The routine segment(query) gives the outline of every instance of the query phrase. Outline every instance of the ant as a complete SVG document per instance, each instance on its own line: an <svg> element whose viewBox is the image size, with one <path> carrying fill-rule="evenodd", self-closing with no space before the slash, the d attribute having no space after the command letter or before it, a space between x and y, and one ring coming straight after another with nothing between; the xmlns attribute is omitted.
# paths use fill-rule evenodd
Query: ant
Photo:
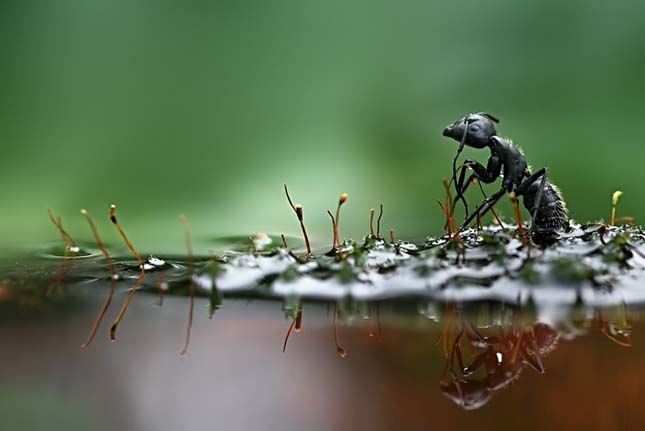
<svg viewBox="0 0 645 431"><path fill-rule="evenodd" d="M459 406L467 410L477 409L488 403L496 392L508 386L519 378L523 370L528 367L541 374L545 372L543 357L555 348L560 338L570 339L584 332L567 332L556 329L554 324L537 321L527 326L511 323L498 326L498 335L483 334L477 326L463 316L459 316L458 325L459 330L452 342L450 353L446 352L446 343L449 337L448 326L458 316L453 316L454 305L447 305L447 315L444 328L437 342L443 337L446 364L439 381L441 392ZM626 305L622 304L623 315L605 320L601 310L595 310L592 317L587 317L582 323L584 327L597 326L600 332L617 345L628 348L632 346L631 327L627 318ZM473 359L466 363L461 342L467 340L468 351L473 352ZM514 323L519 317L520 309L514 309ZM574 328L569 321L566 326Z"/></svg>
<svg viewBox="0 0 645 431"><path fill-rule="evenodd" d="M496 391L500 390L519 378L526 364L541 374L545 372L541 357L554 348L559 337L557 331L547 324L538 322L525 329L511 328L507 331L500 330L500 336L483 336L471 323L462 328L453 344L452 351L444 375L449 369L452 381L447 382L441 376L440 383L442 392L455 403L467 410L478 409L488 402ZM472 347L481 350L470 364L464 365L460 344L461 337L465 334L469 340ZM456 355L459 368L458 373L454 369L454 361ZM474 376L479 369L483 370L480 376Z"/></svg>
<svg viewBox="0 0 645 431"><path fill-rule="evenodd" d="M566 206L559 190L556 186L547 181L547 168L542 168L535 172L531 173L525 157L519 148L510 141L498 136L494 123L499 123L499 119L490 114L482 113L471 114L459 119L444 129L443 135L455 139L460 143L453 164L453 182L457 176L457 159L465 146L479 149L490 148L491 155L485 167L475 160L466 159L462 165L459 178L454 185L457 194L453 202L453 211L457 200L462 200L467 218L457 231L461 232L477 217L483 216L505 193L509 194L514 205L519 228L523 230L519 216L517 197L523 196L525 208L530 212L532 219L528 230L547 237L556 235L564 229L568 219ZM463 195L474 179L487 184L495 182L503 174L502 188L488 197L470 214L468 205ZM466 168L470 168L473 172L465 182Z"/></svg>

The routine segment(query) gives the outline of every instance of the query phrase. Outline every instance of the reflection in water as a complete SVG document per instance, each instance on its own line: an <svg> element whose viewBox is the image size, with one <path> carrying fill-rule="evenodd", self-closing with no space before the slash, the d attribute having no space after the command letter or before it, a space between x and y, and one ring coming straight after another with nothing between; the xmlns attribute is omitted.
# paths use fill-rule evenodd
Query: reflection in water
<svg viewBox="0 0 645 431"><path fill-rule="evenodd" d="M626 305L610 308L572 308L563 313L562 310L542 310L535 314L536 310L524 309L518 305L499 302L463 303L447 302L444 313L429 314L426 307L420 314L442 323L442 329L434 344L443 354L445 365L439 379L439 390L457 405L466 410L479 409L488 403L497 392L519 379L526 367L540 374L545 373L545 356L556 348L560 339L570 340L585 333L590 329L597 330L619 347L632 347L631 332ZM61 294L51 297L43 282L35 278L4 279L0 283L0 304L10 304L20 309L36 309L45 307L49 304L63 304L74 298L74 290L79 283L66 283ZM338 357L345 358L349 352L341 344L339 334L339 322L349 321L357 317L368 320L365 337L380 340L382 336L380 309L383 302L360 303L347 301L327 303L327 313L332 315L330 328ZM287 343L291 334L302 330L304 303L302 299L286 301L282 311L291 319L281 347L284 353L287 349ZM113 264L108 255L104 253L112 274L106 300L91 328L90 336L80 347L86 347L95 335L97 327L113 294L116 279ZM185 354L188 346L192 319L190 314L181 354ZM161 294L168 290L163 276L160 272L157 278ZM439 304L429 303L424 306L432 309ZM163 306L162 295L156 305ZM125 297L131 297L132 289ZM192 314L192 303L188 310Z"/></svg>
<svg viewBox="0 0 645 431"><path fill-rule="evenodd" d="M407 396L402 412L415 403L424 404L430 387L437 403L485 413L485 406L523 376L543 375L556 347L592 329L621 347L632 347L632 336L625 305L609 309L621 300L634 305L645 300L645 292L638 283L645 275L645 235L635 227L608 227L601 230L572 223L560 243L543 249L527 264L520 240L495 228L463 232L469 252L455 265L456 252L445 239L429 239L419 246L395 240L392 234L389 243L380 237L380 218L362 244L338 238L338 216L346 195L341 195L335 217L331 214L333 229L332 252L298 257L289 248L284 235L281 246L268 236L248 237L251 247L212 258L194 258L186 218L184 223L187 258L142 259L116 220L116 206L110 208L110 219L136 261L110 258L87 211L83 211L103 258L80 249L51 212L50 219L61 235L64 249L51 255L63 259L53 268L38 262L6 277L0 266L0 307L10 313L1 313L0 337L10 347L1 360L0 378L19 374L18 385L27 385L38 366L51 365L50 356L57 354L58 363L42 375L43 380L68 396L96 377L107 396L122 401L124 392L140 402L130 408L138 413L142 400L149 400L169 387L168 399L157 400L142 416L149 421L163 415L158 406L215 399L206 414L208 424L218 403L229 404L220 410L232 417L249 416L247 406L272 400L251 428L284 429L285 406L311 414L349 392L333 412L350 412L341 420L325 418L323 429L370 427L362 423L349 425L348 417L357 416L353 406L379 390L380 409L368 408L370 414ZM275 306L270 317L247 310L225 315L214 323L219 337L207 338L192 305L207 304L198 297L208 297L209 319L225 298L276 299L285 302L282 311L290 320L286 333ZM78 343L85 347L91 343L114 296L122 294L124 298L109 334L113 342L119 322L127 325L117 347L105 349L107 339L79 352ZM169 328L181 327L186 323L179 356L186 354L192 334L195 339L190 350L200 350L189 363L162 366L175 359L166 343ZM201 396L176 396L167 380L194 372L193 385L209 379ZM132 300L138 290L159 294L156 325L166 325L155 337L150 336L151 313ZM81 292L90 296L104 295L99 306L84 307ZM211 348L206 366L193 370L205 345ZM284 372L262 393L258 381ZM285 355L290 335L303 332L296 345ZM54 309L42 326L34 317ZM305 337L323 352L302 348ZM386 428L403 427L403 414ZM65 385L55 384L60 371L66 374ZM230 402L236 389L245 402ZM280 422L267 427L266 417L278 417ZM548 378L541 377L532 388L539 390ZM26 332L17 315L33 325ZM122 280L128 287L124 293L115 289ZM80 370L91 363L90 379ZM285 428L310 429L304 422ZM320 306L327 306L327 318L320 318ZM391 310L382 324L381 307ZM292 205L302 223L302 209ZM181 381L184 394L193 388ZM583 355L570 360L577 367ZM428 361L429 356L438 356L441 361ZM585 378L596 372L589 366ZM135 309L122 319L130 305ZM21 349L23 339L32 345ZM332 389L334 379L343 383ZM443 314L432 310L445 307ZM31 366L22 366L31 357ZM141 379L148 372L153 378Z"/></svg>
<svg viewBox="0 0 645 431"><path fill-rule="evenodd" d="M644 240L642 232L633 227L603 227L602 231L572 222L567 231L553 247L541 249L541 257L532 260L530 265L523 255L521 242L497 227L465 231L459 237L462 249L457 254L457 263L450 263L455 252L451 247L450 238L429 238L420 246L391 239L389 244L380 235L380 214L375 237L373 231L374 210L370 210L370 232L361 245L350 240L341 243L337 233L341 205L348 199L346 193L340 196L335 218L330 212L333 228L332 251L322 254L312 254L302 220L302 206L293 204L285 184L285 193L301 224L308 252L302 259L293 254L282 234L282 246L269 246L274 242L269 236L248 237L251 248L246 252L232 252L204 261L194 261L187 219L181 215L188 256L175 266L153 257L144 260L134 247L117 221L115 204L110 206L110 220L134 258L138 274L110 328L110 340L116 341L116 332L137 290L150 288L144 284L147 272L157 271L156 281L161 303L173 277L175 289L188 286L188 314L182 355L188 351L192 327L194 295L208 293L211 299L211 315L217 307L221 294L279 297L286 301L296 298L297 308L290 307L289 316L292 320L282 343L284 352L292 331L301 331L303 301L308 299L334 301L333 330L337 354L344 358L347 353L339 341L337 327L338 303L358 300L367 303L371 322L372 302L409 296L425 298L439 302L457 300L460 295L475 301L489 299L507 303L515 296L519 305L525 303L527 298L547 289L535 289L542 277L542 286L554 285L555 291L542 296L542 303L560 295L577 300L582 296L601 304L611 303L622 295L631 294L633 303L644 297L643 291L632 286L634 278L645 274L645 257L639 250ZM478 341L506 359L497 361L502 370L493 373L515 378L523 368L517 364L536 363L541 371L540 347L527 345L527 340L538 343L533 330L526 335L524 327L508 331L503 327L496 338L479 337ZM117 279L124 268L120 263L118 273L87 211L82 210L110 271L111 287L83 346L91 343L111 302ZM60 271L50 284L49 294L61 283L74 264L79 248L62 226L61 220L49 211L51 221L61 234L64 250ZM464 336L472 342L475 325L465 325L457 335L448 366L455 385L459 382L454 371L455 354L461 362L460 339ZM602 323L600 329L619 343L622 337L616 327ZM622 291L608 288L627 272L624 268L632 268L631 276L623 280ZM575 262L564 257L568 254L578 256ZM95 274L104 269L94 268ZM469 248L467 260L465 246Z"/></svg>
<svg viewBox="0 0 645 431"><path fill-rule="evenodd" d="M334 304L334 313L333 322L334 338L336 347L336 351L340 358L345 358L347 353L346 352L340 345L338 337L337 325L338 309L337 304Z"/></svg>
<svg viewBox="0 0 645 431"><path fill-rule="evenodd" d="M110 329L110 337L112 341L116 341L116 332L119 325L128 308L134 294L139 288L141 285L145 276L146 263L130 242L127 236L121 227L116 217L116 205L112 204L110 207L110 219L130 251L137 261L140 269L140 274L135 283L134 287L129 292L121 308Z"/></svg>
<svg viewBox="0 0 645 431"><path fill-rule="evenodd" d="M89 224L91 230L96 242L104 257L110 271L110 278L111 284L107 295L100 309L88 336L84 343L80 346L84 348L88 346L93 340L99 327L103 317L111 302L115 289L118 276L112 260L102 242L95 225L87 210L82 209L81 214L85 217Z"/></svg>
<svg viewBox="0 0 645 431"><path fill-rule="evenodd" d="M63 227L60 216L55 217L51 209L48 209L48 215L50 220L60 233L63 243L64 248L60 271L54 280L50 284L47 293L48 296L52 294L56 286L60 285L66 273L72 268L76 254L79 250L79 249L75 241L67 232Z"/></svg>
<svg viewBox="0 0 645 431"><path fill-rule="evenodd" d="M4 279L0 284L0 307L22 309L28 325L4 313L0 333L7 348L0 376L4 379L17 374L16 385L42 385L55 388L58 397L68 398L102 387L99 408L106 398L114 408L124 408L125 399L132 404L127 417L161 418L157 424L177 415L184 418L200 403L191 398L191 407L176 403L188 393L198 394L199 399L214 398L212 408L223 421L245 413L231 404L264 406L249 428L280 429L277 423L262 428L262 422L273 410L291 425L281 429L307 429L308 422L296 423L294 417L319 418L326 425L314 429L334 429L341 419L361 428L346 415L355 413L364 421L368 412L388 424L370 429L390 429L400 420L404 429L421 429L420 422L482 419L474 414L508 414L504 409L519 408L513 399L535 394L528 401L541 403L538 411L547 411L562 400L548 391L571 384L575 390L590 391L593 386L583 386L580 379L557 382L563 374L581 375L567 368L571 362L589 378L612 356L627 374L620 379L634 379L635 366L642 360L642 342L635 342L633 360L629 360L611 340L623 346L633 343L625 307L597 310L582 307L549 314L532 308L500 303L478 303L424 304L420 315L414 301L360 303L331 302L326 316L326 303L292 301L295 320L300 316L302 332L290 340L286 355L282 353L285 324L278 302L228 301L214 321L207 320L207 298L196 298L194 335L190 355L178 360L176 348L181 345L187 297L167 296L162 307L158 307L157 289L136 296L118 342L112 345L107 335L97 338L89 350L78 347L112 283L106 279L99 283L67 282L50 297L45 296L49 278L28 283L24 278ZM173 409L159 413L157 392L164 394ZM607 385L620 371L600 370L604 375L599 384ZM336 329L345 359L339 360L334 333ZM38 324L40 309L49 309L50 319ZM93 301L79 304L78 299L91 292ZM400 417L391 407L400 396ZM286 420L287 411L278 406L289 405L293 416ZM122 429L134 429L138 423L127 422ZM373 342L382 326L382 343ZM128 293L121 290L114 295L121 300ZM462 407L476 412L456 414ZM588 356L606 353L589 362ZM641 394L636 386L629 397ZM47 355L48 361L35 359ZM233 429L237 423L226 422Z"/></svg>
<svg viewBox="0 0 645 431"><path fill-rule="evenodd" d="M359 344L360 340L385 340L372 353L375 362L408 361L418 363L415 367L439 368L431 381L421 381L426 391L430 387L441 398L436 402L452 403L466 410L487 411L483 407L524 375L545 373L555 347L590 330L603 335L619 346L631 347L632 340L626 307L600 308L585 305L583 301L565 305L554 300L551 306L534 304L531 299L519 298L515 304L502 300L494 302L452 302L430 301L424 304L422 318L416 313L419 299L388 301L355 301L345 298L311 303L301 296L287 296L282 311L291 319L285 335L283 325L279 329L279 338L275 338L275 350L286 352L290 335L301 332L300 337L316 337L322 320L315 313L326 303L328 320L324 320L324 349L345 360L332 370L340 376L344 373L363 373L374 379L382 370L362 362L360 372L355 365L365 351ZM210 297L209 316L219 307L224 295L216 288L204 289L201 274L217 274L219 261L201 260L178 261L149 258L142 264L110 258L96 235L107 266L98 266L98 259L76 259L73 270L69 256L63 255L64 280L51 296L47 296L47 288L61 276L59 266L40 272L28 269L18 276L0 279L0 306L11 305L18 309L27 310L74 304L77 292L90 288L94 294L108 295L102 299L98 317L90 328L91 317L78 326L80 335L73 343L79 343L86 337L88 328L92 338L112 298L118 280L125 280L128 290L125 295L126 306L137 289L160 295L158 305L175 311L179 303L183 317L185 300L192 301L193 294ZM406 343L420 343L408 334L415 331L420 320L425 344L443 359L441 366L420 362L418 354L405 355ZM301 366L297 359L304 354L301 343L289 346L289 352L270 364L272 369L295 363ZM222 350L245 351L247 340L241 338L235 342L216 346ZM147 360L159 362L158 356L174 357L172 350L163 349ZM399 304L398 312L386 314L386 319L381 323L381 309L391 310L392 304ZM83 351L88 355L104 350L105 341ZM217 319L216 326L228 322L228 328L243 324L244 316L232 323ZM141 334L143 330L133 324L122 330ZM171 323L173 327L182 328L183 318L174 317ZM30 355L48 354L35 345ZM146 285L140 274L144 273L154 273ZM189 332L184 334L183 353L188 346ZM136 314L137 309L128 318L138 322L142 318ZM125 348L124 342L119 342L112 352ZM65 351L62 359L75 355L74 351ZM427 316L442 324L428 324ZM195 293L192 281L203 288ZM197 334L204 330L196 319ZM191 328L192 314L189 314L187 331ZM263 349L272 350L274 345L263 345ZM198 336L194 345L205 341ZM194 263L196 276L190 278ZM436 306L444 312L431 312ZM389 383L395 386L402 383L397 380ZM90 314L95 314L98 307L93 307ZM508 393L518 390L516 384ZM434 334L441 327L439 338ZM392 334L404 335L401 340ZM402 367L400 362L392 367Z"/></svg>
<svg viewBox="0 0 645 431"><path fill-rule="evenodd" d="M444 329L436 343L443 339L444 352L446 364L439 381L442 392L456 404L467 410L479 409L490 401L495 392L507 387L519 378L524 368L528 367L541 374L545 372L543 357L555 348L562 332L545 322L521 323L527 316L521 314L519 308L514 310L510 321L492 326L478 327L474 322L463 316L455 317L455 304L448 304ZM602 316L602 310L594 310L592 319L581 322L586 327L596 327L610 340L623 347L631 347L631 328L626 319L626 311L623 305L623 315L616 320L605 320ZM449 353L446 347L452 328L456 332ZM470 359L464 359L462 343L465 339ZM449 327L452 318L457 321L454 328ZM572 326L574 322L566 321L567 326Z"/></svg>
<svg viewBox="0 0 645 431"><path fill-rule="evenodd" d="M490 400L494 392L506 387L518 378L526 365L540 373L544 372L542 356L556 346L558 332L547 324L536 323L526 328L518 328L511 325L497 328L498 335L484 335L469 322L462 326L453 342L450 355L446 362L446 368L440 380L441 391L458 405L468 410L480 408ZM474 351L474 359L468 364L464 363L460 339L465 336ZM446 371L450 376L450 381L445 380ZM455 371L455 357L459 368Z"/></svg>

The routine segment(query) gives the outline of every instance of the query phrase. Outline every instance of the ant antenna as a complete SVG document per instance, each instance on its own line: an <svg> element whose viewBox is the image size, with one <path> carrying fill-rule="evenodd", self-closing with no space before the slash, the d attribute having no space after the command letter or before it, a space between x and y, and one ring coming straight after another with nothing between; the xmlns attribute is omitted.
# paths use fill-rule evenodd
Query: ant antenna
<svg viewBox="0 0 645 431"><path fill-rule="evenodd" d="M444 187L446 191L445 198L445 207L449 210L449 214L452 216L455 210L457 201L460 197L458 195L453 201L450 189L452 184L456 177L452 177L449 182L444 176L441 180ZM457 169L457 173L462 172L467 165L463 164ZM455 185L455 189L462 187L462 197L464 188L457 183ZM448 223L448 219L444 225L444 230L449 228ZM465 204L464 208L466 212L466 218L468 213L468 206ZM462 202L466 200L462 198Z"/></svg>
<svg viewBox="0 0 645 431"><path fill-rule="evenodd" d="M179 218L184 228L185 243L186 245L188 256L188 265L190 281L189 304L187 323L184 344L180 352L180 356L184 356L187 352L190 340L191 331L193 320L193 314L195 290L195 283L193 275L194 273L194 264L191 238L188 221L185 215L181 214Z"/></svg>
<svg viewBox="0 0 645 431"><path fill-rule="evenodd" d="M292 201L288 192L287 186L288 185L284 184L284 188L287 199L289 204L295 213L297 217L301 227L305 241L307 252L307 257L311 256L311 249L307 233L304 225L303 218L303 208L301 204L294 205Z"/></svg>
<svg viewBox="0 0 645 431"><path fill-rule="evenodd" d="M118 276L113 263L99 235L94 223L87 210L81 209L81 213L87 220L97 245L101 251L108 265L111 275L111 286L104 302L100 309L98 314L92 327L89 335L85 342L81 346L81 348L85 348L93 341L101 321L111 302L115 289Z"/></svg>
<svg viewBox="0 0 645 431"><path fill-rule="evenodd" d="M109 213L110 219L123 239L129 249L139 263L141 271L132 289L129 291L125 301L116 317L110 330L110 336L112 342L116 341L116 331L120 322L122 319L136 290L140 287L145 276L145 269L144 264L145 262L134 248L125 234L118 222L116 216L116 205L112 204L110 207Z"/></svg>
<svg viewBox="0 0 645 431"><path fill-rule="evenodd" d="M373 238L374 235L373 222L375 210L376 209L372 208L370 210L370 224L369 222L370 228L370 234Z"/></svg>
<svg viewBox="0 0 645 431"><path fill-rule="evenodd" d="M463 150L467 136L469 127L469 124L471 120L468 116L464 121L465 123L464 132L457 151L452 163L453 170L453 174L450 182L454 182L455 189L457 194L456 200L461 199L466 207L468 206L462 194L457 185L456 179L457 175L457 161L459 156Z"/></svg>

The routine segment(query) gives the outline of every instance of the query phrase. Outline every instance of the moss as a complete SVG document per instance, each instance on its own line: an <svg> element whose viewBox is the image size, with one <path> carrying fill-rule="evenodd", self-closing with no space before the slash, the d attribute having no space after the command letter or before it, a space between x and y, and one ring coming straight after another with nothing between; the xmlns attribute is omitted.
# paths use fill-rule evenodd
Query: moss
<svg viewBox="0 0 645 431"><path fill-rule="evenodd" d="M342 287L335 295L362 285L367 287L366 294L373 283L379 283L378 295L396 297L398 292L387 293L389 284L405 293L426 296L439 289L481 286L483 292L503 278L520 281L536 287L553 280L573 286L588 282L599 288L610 286L616 278L645 270L634 266L634 242L643 243L641 228L631 226L611 227L574 225L547 247L535 245L527 262L527 248L511 236L516 233L500 231L496 226L485 227L482 231L467 230L462 234L465 249L455 240L446 242L446 238L429 238L419 246L401 242L392 244L372 235L366 236L362 245L348 239L340 244L341 253L311 256L306 263L304 256L297 257L281 248L255 253L231 251L214 258L195 259L196 277L210 277L215 288L211 293L202 288L198 293L210 298L209 312L213 313L221 303L232 277L247 280L233 291L251 296L274 296L275 283L294 283L292 291L298 291L298 280L305 275L321 282L318 292L315 281L307 286L306 295L328 297L328 285L335 283ZM26 268L19 268L9 284L16 289L24 289L30 279L42 286L59 276L63 261L41 260ZM101 256L91 256L84 259L77 259L71 269L63 275L67 284L86 282L89 276L105 283L110 275ZM162 274L169 286L168 294L187 295L189 291L187 261L179 259L165 259L168 264L154 269L156 274ZM116 263L120 287L130 284L139 266L132 258L120 260L117 256ZM159 288L155 275L147 276L141 289L157 294Z"/></svg>

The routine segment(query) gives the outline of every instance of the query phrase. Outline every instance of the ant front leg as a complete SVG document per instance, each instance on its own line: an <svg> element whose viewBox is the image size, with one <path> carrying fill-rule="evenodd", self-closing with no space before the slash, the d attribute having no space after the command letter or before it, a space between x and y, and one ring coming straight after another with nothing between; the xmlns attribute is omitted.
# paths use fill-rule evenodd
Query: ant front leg
<svg viewBox="0 0 645 431"><path fill-rule="evenodd" d="M465 216L468 217L469 213L469 207L464 195L470 184L472 183L473 179L477 178L477 175L473 172L466 181L465 179L467 164L463 164L461 171L460 176L456 184L457 196L453 200L451 208L451 217L454 213L455 208L458 200L460 200L464 203Z"/></svg>
<svg viewBox="0 0 645 431"><path fill-rule="evenodd" d="M462 169L459 179L456 184L457 194L454 200L453 209L458 199L460 199L464 202L465 212L465 217L469 216L468 206L463 196L463 195L475 177L477 179L481 182L489 184L495 182L500 175L502 165L498 156L491 156L489 159L486 167L474 160L468 159L465 160L463 166L466 168L471 168L473 172L464 184L466 169Z"/></svg>
<svg viewBox="0 0 645 431"><path fill-rule="evenodd" d="M485 167L477 161L468 159L464 161L464 165L471 168L474 172L474 176L484 183L491 183L495 182L500 175L502 166L500 159L496 156L491 156L488 161L487 166Z"/></svg>
<svg viewBox="0 0 645 431"><path fill-rule="evenodd" d="M506 186L503 186L502 188L484 200L464 222L459 228L458 231L459 232L463 231L478 215L483 216L487 211L491 209L496 202L506 193Z"/></svg>

